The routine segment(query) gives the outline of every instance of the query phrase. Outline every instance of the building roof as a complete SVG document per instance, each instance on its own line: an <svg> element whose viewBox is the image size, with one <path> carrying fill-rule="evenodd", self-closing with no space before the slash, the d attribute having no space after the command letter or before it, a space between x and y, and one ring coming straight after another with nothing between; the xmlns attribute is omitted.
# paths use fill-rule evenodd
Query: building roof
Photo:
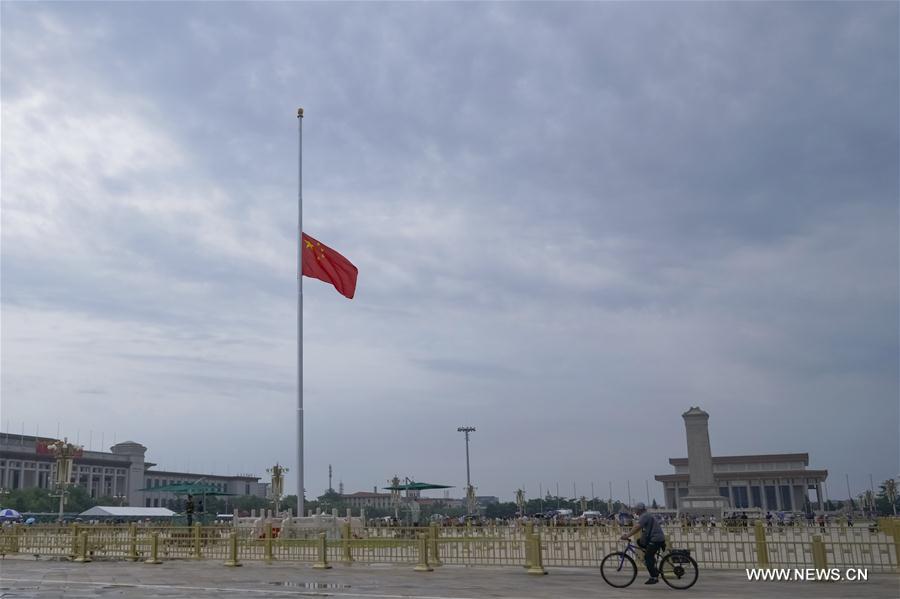
<svg viewBox="0 0 900 599"><path fill-rule="evenodd" d="M154 507L131 507L109 506L95 506L79 514L79 516L96 517L120 517L159 518L172 517L176 513L166 508Z"/></svg>
<svg viewBox="0 0 900 599"><path fill-rule="evenodd" d="M441 489L452 488L452 486L420 482L409 481L405 483L387 487L383 489L398 491L407 490L418 490Z"/></svg>
<svg viewBox="0 0 900 599"><path fill-rule="evenodd" d="M194 495L222 496L235 494L221 491L211 484L195 482L191 483L173 484L149 487L138 489L139 491L161 493L172 493L178 495L185 495L189 494Z"/></svg>
<svg viewBox="0 0 900 599"><path fill-rule="evenodd" d="M802 461L805 466L809 464L809 453L783 453L777 454L741 455L712 457L712 463L717 464L754 463L770 463L790 461ZM688 458L683 458L670 458L669 463L674 466L688 466Z"/></svg>
<svg viewBox="0 0 900 599"><path fill-rule="evenodd" d="M828 470L808 470L804 469L800 470L767 470L728 472L714 472L714 478L718 480L742 480L750 478L819 478L824 480L828 474ZM689 473L675 474L655 475L654 479L660 482L689 482Z"/></svg>
<svg viewBox="0 0 900 599"><path fill-rule="evenodd" d="M261 477L250 474L239 474L235 475L219 474L208 474L161 470L156 470L145 467L145 476L164 477L200 477L211 480L230 480L259 481Z"/></svg>
<svg viewBox="0 0 900 599"><path fill-rule="evenodd" d="M683 417L688 416L694 416L709 417L709 414L703 410L698 406L692 406L689 410L682 414Z"/></svg>
<svg viewBox="0 0 900 599"><path fill-rule="evenodd" d="M353 493L340 495L344 498L390 498L392 494L386 493L377 493L362 491Z"/></svg>

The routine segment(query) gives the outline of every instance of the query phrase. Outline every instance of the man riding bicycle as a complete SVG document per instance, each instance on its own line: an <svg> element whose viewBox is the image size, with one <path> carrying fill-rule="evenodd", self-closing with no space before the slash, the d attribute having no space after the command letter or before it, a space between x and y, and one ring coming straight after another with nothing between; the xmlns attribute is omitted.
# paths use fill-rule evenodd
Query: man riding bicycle
<svg viewBox="0 0 900 599"><path fill-rule="evenodd" d="M656 554L666 546L664 533L657 519L651 514L646 511L646 506L643 502L639 502L635 505L634 510L639 519L630 532L621 536L621 540L628 540L637 533L642 532L637 543L644 551L644 559L650 577L644 584L657 584L659 574L656 564Z"/></svg>

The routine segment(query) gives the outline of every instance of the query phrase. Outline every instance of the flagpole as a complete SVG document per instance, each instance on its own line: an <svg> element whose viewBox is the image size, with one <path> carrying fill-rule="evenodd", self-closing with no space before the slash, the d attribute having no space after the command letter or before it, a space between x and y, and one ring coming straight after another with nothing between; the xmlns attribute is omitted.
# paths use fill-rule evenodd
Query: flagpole
<svg viewBox="0 0 900 599"><path fill-rule="evenodd" d="M297 244L297 344L297 401L298 405L297 420L297 474L298 478L297 497L297 517L304 517L304 497L303 414L303 314L302 249L302 132L303 108L298 108L297 114L298 120L298 221Z"/></svg>

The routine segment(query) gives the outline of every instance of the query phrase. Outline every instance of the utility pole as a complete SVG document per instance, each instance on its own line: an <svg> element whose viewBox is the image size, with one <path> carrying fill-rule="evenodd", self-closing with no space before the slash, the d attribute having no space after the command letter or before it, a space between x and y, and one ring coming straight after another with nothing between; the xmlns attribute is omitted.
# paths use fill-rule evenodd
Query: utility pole
<svg viewBox="0 0 900 599"><path fill-rule="evenodd" d="M474 489L471 484L470 473L469 446L469 434L476 431L476 427L463 426L465 427L458 427L457 431L465 433L466 451L467 492L467 514L470 515L475 513L475 500Z"/></svg>
<svg viewBox="0 0 900 599"><path fill-rule="evenodd" d="M608 509L609 515L612 515L613 511L612 490L612 483L613 482L609 481L609 498Z"/></svg>
<svg viewBox="0 0 900 599"><path fill-rule="evenodd" d="M540 510L543 515L544 509L544 498L542 486L542 483L539 483L539 490L540 506Z"/></svg>
<svg viewBox="0 0 900 599"><path fill-rule="evenodd" d="M849 513L852 514L853 512L853 500L851 491L850 486L849 478L849 474L845 474L845 477L847 486L849 502Z"/></svg>

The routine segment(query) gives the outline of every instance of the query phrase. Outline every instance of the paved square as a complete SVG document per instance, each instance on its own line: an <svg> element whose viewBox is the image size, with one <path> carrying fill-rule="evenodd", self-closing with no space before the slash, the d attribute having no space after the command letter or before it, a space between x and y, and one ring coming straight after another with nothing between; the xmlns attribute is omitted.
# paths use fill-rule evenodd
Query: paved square
<svg viewBox="0 0 900 599"><path fill-rule="evenodd" d="M478 599L488 597L525 599L599 597L621 598L676 597L681 593L662 584L646 588L640 579L627 589L615 589L605 584L596 569L552 569L548 576L533 576L518 568L466 567L444 566L427 573L414 572L411 566L383 565L336 565L329 571L314 570L308 563L247 563L239 568L228 568L215 561L171 561L158 565L117 561L80 564L65 561L17 559L0 560L0 597L33 599L99 597L150 598L311 597L390 599L408 598L429 599ZM871 574L868 583L748 582L744 571L703 571L697 584L682 595L700 598L775 597L837 599L855 595L868 598L894 599L900 595L900 576L893 574Z"/></svg>

